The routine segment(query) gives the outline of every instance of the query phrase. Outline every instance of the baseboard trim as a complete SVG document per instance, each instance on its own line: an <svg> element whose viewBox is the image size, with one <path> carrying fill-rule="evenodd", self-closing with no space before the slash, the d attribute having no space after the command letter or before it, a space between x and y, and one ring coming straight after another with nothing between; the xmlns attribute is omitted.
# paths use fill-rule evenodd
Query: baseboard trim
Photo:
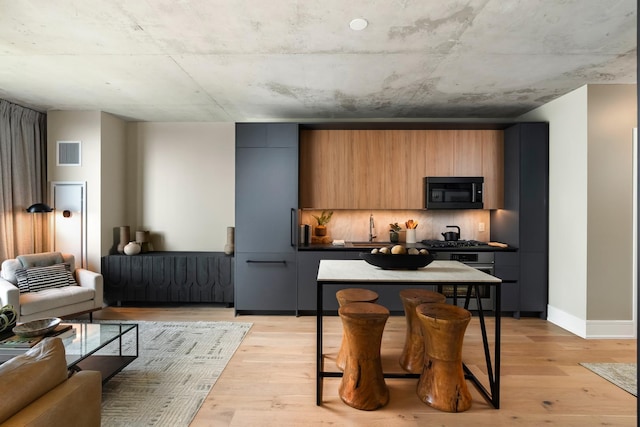
<svg viewBox="0 0 640 427"><path fill-rule="evenodd" d="M586 338L586 325L585 320L572 315L550 305L547 305L547 320L552 323L570 332L583 338Z"/></svg>
<svg viewBox="0 0 640 427"><path fill-rule="evenodd" d="M556 325L574 334L586 339L636 339L636 322L632 320L587 320L579 318L555 307L548 305L548 315L547 320Z"/></svg>
<svg viewBox="0 0 640 427"><path fill-rule="evenodd" d="M592 339L636 339L636 326L634 321L628 320L587 320L587 338Z"/></svg>

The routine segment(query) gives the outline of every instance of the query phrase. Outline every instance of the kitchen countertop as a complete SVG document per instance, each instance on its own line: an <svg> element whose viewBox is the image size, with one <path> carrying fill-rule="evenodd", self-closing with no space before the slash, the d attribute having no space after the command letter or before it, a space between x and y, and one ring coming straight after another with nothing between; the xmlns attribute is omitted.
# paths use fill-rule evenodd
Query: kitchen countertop
<svg viewBox="0 0 640 427"><path fill-rule="evenodd" d="M361 282L398 282L402 284L411 283L434 283L438 284L447 283L472 283L501 284L501 279L483 272L457 261L433 261L428 266L414 270L388 270L375 267L362 260L323 260L320 264L317 276L317 281L347 283L352 281Z"/></svg>
<svg viewBox="0 0 640 427"><path fill-rule="evenodd" d="M414 244L383 242L373 242L369 244L364 242L345 242L345 246L329 244L311 244L307 246L299 245L297 251L335 251L368 252L373 248L389 247L397 244L401 244L407 248L427 249L431 252L515 252L518 248L510 246L503 248L486 245L463 247L442 247L432 248L427 246L420 242Z"/></svg>

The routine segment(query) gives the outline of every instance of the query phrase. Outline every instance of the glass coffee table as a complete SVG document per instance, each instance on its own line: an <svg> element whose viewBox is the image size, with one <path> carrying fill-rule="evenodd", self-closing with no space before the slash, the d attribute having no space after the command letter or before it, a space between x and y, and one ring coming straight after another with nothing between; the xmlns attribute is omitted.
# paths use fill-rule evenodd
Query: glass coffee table
<svg viewBox="0 0 640 427"><path fill-rule="evenodd" d="M139 332L137 324L78 323L70 323L75 331L75 337L63 338L68 368L76 371L85 370L101 371L103 384L132 362L138 357L139 348L138 344ZM129 343L125 348L123 344L124 339Z"/></svg>
<svg viewBox="0 0 640 427"><path fill-rule="evenodd" d="M68 368L75 371L88 370L99 371L102 375L102 383L105 383L137 358L139 349L139 330L137 324L103 323L80 323L62 322L72 326L74 333L61 335L62 340L65 347L66 359ZM15 350L5 352L0 349L0 364L16 355Z"/></svg>

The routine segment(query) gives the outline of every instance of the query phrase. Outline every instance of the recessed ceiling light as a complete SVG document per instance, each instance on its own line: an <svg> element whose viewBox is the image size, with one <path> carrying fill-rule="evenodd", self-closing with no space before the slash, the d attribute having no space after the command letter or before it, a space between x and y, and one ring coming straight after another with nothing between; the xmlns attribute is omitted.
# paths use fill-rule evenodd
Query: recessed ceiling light
<svg viewBox="0 0 640 427"><path fill-rule="evenodd" d="M360 18L356 18L351 21L349 25L352 30L356 31L360 31L364 29L368 26L368 23L366 19Z"/></svg>

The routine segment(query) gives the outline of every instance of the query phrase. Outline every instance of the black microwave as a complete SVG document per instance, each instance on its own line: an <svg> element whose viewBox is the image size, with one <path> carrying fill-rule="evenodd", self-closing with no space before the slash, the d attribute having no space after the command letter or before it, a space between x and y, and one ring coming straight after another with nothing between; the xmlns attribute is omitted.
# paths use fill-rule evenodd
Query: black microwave
<svg viewBox="0 0 640 427"><path fill-rule="evenodd" d="M484 177L424 177L425 209L483 209L483 189Z"/></svg>

